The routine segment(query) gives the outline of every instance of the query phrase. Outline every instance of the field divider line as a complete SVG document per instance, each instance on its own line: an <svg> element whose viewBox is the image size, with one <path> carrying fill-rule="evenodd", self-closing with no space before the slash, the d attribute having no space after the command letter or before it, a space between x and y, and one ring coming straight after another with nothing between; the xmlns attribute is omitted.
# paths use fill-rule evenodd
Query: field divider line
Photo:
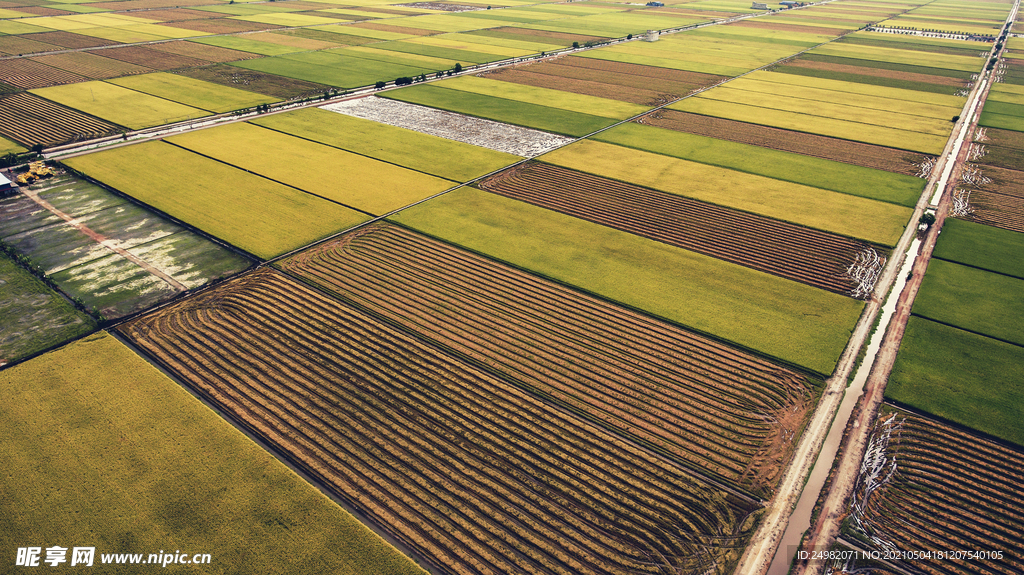
<svg viewBox="0 0 1024 575"><path fill-rule="evenodd" d="M60 210L38 195L36 191L25 188L22 193L37 204L63 220L69 225L97 243L135 264L153 275L158 277L177 291L184 292L189 289L162 270L118 246L109 238L93 230L79 220Z"/></svg>
<svg viewBox="0 0 1024 575"><path fill-rule="evenodd" d="M977 331L942 320L933 318L923 314L914 312L910 312L909 316L918 317L935 323L961 331L1010 345L1022 348L1024 348L1024 344L1007 340L1002 338Z"/></svg>

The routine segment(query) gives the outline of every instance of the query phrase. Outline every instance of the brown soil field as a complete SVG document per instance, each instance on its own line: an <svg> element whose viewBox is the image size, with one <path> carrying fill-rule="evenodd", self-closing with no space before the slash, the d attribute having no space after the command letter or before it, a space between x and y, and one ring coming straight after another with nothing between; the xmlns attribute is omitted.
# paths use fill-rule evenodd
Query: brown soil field
<svg viewBox="0 0 1024 575"><path fill-rule="evenodd" d="M275 447L283 455L444 574L512 573L581 574L692 572L727 574L747 539L756 504L716 490L668 462L405 333L282 275L265 268L122 325L117 330L226 414Z"/></svg>
<svg viewBox="0 0 1024 575"><path fill-rule="evenodd" d="M226 34L244 32L262 31L280 28L283 26L273 24L269 24L222 18L215 18L217 19L184 21L179 22L161 23L158 25L182 29L204 32L215 34Z"/></svg>
<svg viewBox="0 0 1024 575"><path fill-rule="evenodd" d="M984 128L986 139L981 142L987 146L991 145L1009 148L1018 151L1024 152L1024 132L986 127L988 128Z"/></svg>
<svg viewBox="0 0 1024 575"><path fill-rule="evenodd" d="M145 13L145 19L157 20L163 22L176 22L190 20L203 20L221 16L218 14L206 11L187 9L162 9L160 10L147 10Z"/></svg>
<svg viewBox="0 0 1024 575"><path fill-rule="evenodd" d="M910 175L916 175L919 169L915 164L921 161L923 156L889 148L757 125L672 110L661 110L638 120L642 123L694 134L813 156L861 166Z"/></svg>
<svg viewBox="0 0 1024 575"><path fill-rule="evenodd" d="M64 10L41 6L25 6L12 9L14 10L35 16L54 16L75 15L79 13Z"/></svg>
<svg viewBox="0 0 1024 575"><path fill-rule="evenodd" d="M35 57L31 60L93 79L104 79L153 71L152 69L86 52L73 52Z"/></svg>
<svg viewBox="0 0 1024 575"><path fill-rule="evenodd" d="M323 94L329 87L315 83L287 78L280 76L253 71L226 65L219 64L210 66L188 69L177 72L182 75L231 87L238 88L286 100L318 94Z"/></svg>
<svg viewBox="0 0 1024 575"><path fill-rule="evenodd" d="M24 36L2 36L0 39L0 54L5 55L18 55L49 51L62 50L62 47L52 44L37 41Z"/></svg>
<svg viewBox="0 0 1024 575"><path fill-rule="evenodd" d="M774 21L746 20L738 22L732 25L744 28L749 28L779 31L783 31L832 36L837 36L847 30L840 28L832 28L816 26L810 26L790 24Z"/></svg>
<svg viewBox="0 0 1024 575"><path fill-rule="evenodd" d="M658 79L685 84L704 86L712 85L728 78L727 77L701 73L678 70L635 64L616 62L591 58L569 56L552 60L552 64L575 67L627 75Z"/></svg>
<svg viewBox="0 0 1024 575"><path fill-rule="evenodd" d="M207 61L192 57L180 55L154 49L144 46L127 46L103 49L102 56L142 66L146 66L155 70L168 70L208 65Z"/></svg>
<svg viewBox="0 0 1024 575"><path fill-rule="evenodd" d="M981 173L993 181L980 187L984 190L1001 194L1024 198L1024 172L1016 169L1008 169L992 166L986 166L981 169Z"/></svg>
<svg viewBox="0 0 1024 575"><path fill-rule="evenodd" d="M897 468L891 482L875 491L868 501L864 519L870 526L871 534L903 550L924 551L933 550L1002 551L1002 558L926 559L894 563L909 572L933 575L1019 574L1024 572L1024 559L1018 551L1024 547L1024 453L975 434L910 413L897 412L903 421L902 431L892 434L886 455L895 460Z"/></svg>
<svg viewBox="0 0 1024 575"><path fill-rule="evenodd" d="M856 284L844 273L858 254L869 248L882 249L860 241L641 187L541 163L530 163L521 165L496 175L478 185L482 189L642 236L838 293L849 294Z"/></svg>
<svg viewBox="0 0 1024 575"><path fill-rule="evenodd" d="M499 27L487 30L486 32L502 34L510 34L523 37L528 40L539 38L566 42L568 46L574 41L579 41L581 44L588 41L599 41L609 39L606 37L550 31L538 30L527 28L508 26L506 27Z"/></svg>
<svg viewBox="0 0 1024 575"><path fill-rule="evenodd" d="M837 72L917 82L954 87L964 87L964 82L956 78L929 75L876 68L837 64L807 60L797 58L788 62L783 66L788 66Z"/></svg>
<svg viewBox="0 0 1024 575"><path fill-rule="evenodd" d="M281 264L284 270L317 284L356 305L473 360L540 397L553 400L607 430L650 447L686 465L768 498L794 443L786 439L799 430L813 405L812 390L805 375L703 337L390 224L378 224L298 255Z"/></svg>
<svg viewBox="0 0 1024 575"><path fill-rule="evenodd" d="M46 65L26 58L15 58L17 59L0 60L0 76L6 84L25 89L40 88L54 85L81 82L89 80L89 78Z"/></svg>
<svg viewBox="0 0 1024 575"><path fill-rule="evenodd" d="M28 93L20 93L0 99L0 132L28 146L39 144L48 146L115 134L121 131L121 127L64 107Z"/></svg>
<svg viewBox="0 0 1024 575"><path fill-rule="evenodd" d="M219 5L224 3L220 0L123 0L125 1L105 2L99 2L84 5L88 6L102 8L106 10L115 11L126 11L142 9L173 8L192 6Z"/></svg>
<svg viewBox="0 0 1024 575"><path fill-rule="evenodd" d="M970 216L962 218L971 221L1018 232L1024 233L1024 199L1019 195L1011 195L981 190L973 190L970 194L970 205L974 211Z"/></svg>
<svg viewBox="0 0 1024 575"><path fill-rule="evenodd" d="M361 22L357 24L353 24L354 27L368 29L405 34L420 36L439 34L439 31L392 25L374 22Z"/></svg>
<svg viewBox="0 0 1024 575"><path fill-rule="evenodd" d="M262 56L258 54L178 40L148 45L148 47L157 50L201 59L213 63L228 62L249 59L261 58Z"/></svg>
<svg viewBox="0 0 1024 575"><path fill-rule="evenodd" d="M350 46L378 42L379 40L372 38L332 32L324 30L306 29L300 28L298 29L292 29L275 31L274 34L286 35L341 44Z"/></svg>
<svg viewBox="0 0 1024 575"><path fill-rule="evenodd" d="M619 85L532 72L527 66L512 68L506 68L491 72L486 72L477 75L499 80L520 84L600 97L633 103L652 107L670 102L676 98L673 94L661 93L651 90L627 87Z"/></svg>
<svg viewBox="0 0 1024 575"><path fill-rule="evenodd" d="M116 45L121 43L115 41L98 38L62 31L35 33L21 36L21 37L62 47L68 49L76 49Z"/></svg>

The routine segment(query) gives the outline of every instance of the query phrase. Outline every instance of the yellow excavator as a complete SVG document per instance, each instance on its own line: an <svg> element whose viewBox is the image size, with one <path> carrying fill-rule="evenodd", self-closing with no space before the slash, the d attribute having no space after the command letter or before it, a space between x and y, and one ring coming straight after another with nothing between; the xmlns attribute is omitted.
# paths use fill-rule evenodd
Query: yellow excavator
<svg viewBox="0 0 1024 575"><path fill-rule="evenodd" d="M18 185L29 185L40 179L49 178L57 173L42 161L37 161L29 163L29 170L17 176L15 180Z"/></svg>

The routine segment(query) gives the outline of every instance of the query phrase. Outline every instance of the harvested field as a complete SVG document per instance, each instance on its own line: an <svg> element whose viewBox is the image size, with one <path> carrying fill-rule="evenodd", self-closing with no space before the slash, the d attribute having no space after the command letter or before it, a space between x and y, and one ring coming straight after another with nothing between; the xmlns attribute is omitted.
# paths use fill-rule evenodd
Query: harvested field
<svg viewBox="0 0 1024 575"><path fill-rule="evenodd" d="M765 147L908 175L918 175L921 171L920 164L925 156L901 150L765 126L665 109L640 118L638 122L654 126L721 139Z"/></svg>
<svg viewBox="0 0 1024 575"><path fill-rule="evenodd" d="M103 79L152 71L152 69L86 52L75 52L34 57L33 61L64 70L89 78L98 79Z"/></svg>
<svg viewBox="0 0 1024 575"><path fill-rule="evenodd" d="M324 85L260 72L247 70L233 66L217 64L209 66L193 68L176 72L179 74L193 78L226 86L243 89L285 100L305 97L322 94L331 88Z"/></svg>
<svg viewBox="0 0 1024 575"><path fill-rule="evenodd" d="M667 323L661 322L393 225L376 224L285 260L281 268L341 296L344 300L441 345L510 380L535 398L555 402L614 434L626 436L688 466L769 499L792 444L787 438L799 431L814 401L811 381L800 373ZM642 343L635 334L646 334Z"/></svg>
<svg viewBox="0 0 1024 575"><path fill-rule="evenodd" d="M551 64L596 70L618 74L638 76L659 80L704 86L712 85L728 78L718 75L670 69L644 65L573 56L550 60Z"/></svg>
<svg viewBox="0 0 1024 575"><path fill-rule="evenodd" d="M273 33L328 42L338 43L349 46L377 42L378 40L372 38L353 35L306 28L282 30Z"/></svg>
<svg viewBox="0 0 1024 575"><path fill-rule="evenodd" d="M262 57L257 54L213 46L178 40L179 41L163 42L147 46L153 49L170 53L197 58L210 62L217 63L257 58Z"/></svg>
<svg viewBox="0 0 1024 575"><path fill-rule="evenodd" d="M224 4L218 0L120 0L122 1L100 2L98 7L113 11L162 8L196 6Z"/></svg>
<svg viewBox="0 0 1024 575"><path fill-rule="evenodd" d="M54 31L50 32L41 32L23 36L25 38L58 46L69 49L78 49L105 46L110 46L119 44L119 42L63 31Z"/></svg>
<svg viewBox="0 0 1024 575"><path fill-rule="evenodd" d="M677 96L672 94L662 93L647 89L626 87L618 85L579 79L573 79L552 75L535 73L529 70L529 66L519 66L478 74L478 76L519 84L563 91L606 98L648 106L657 106L674 100Z"/></svg>
<svg viewBox="0 0 1024 575"><path fill-rule="evenodd" d="M965 83L962 79L956 78L895 70L890 70L866 66L856 66L797 58L786 62L778 71L784 71L788 67L820 70L842 74L851 74L859 76L870 76L910 82L916 82L956 88L964 88Z"/></svg>
<svg viewBox="0 0 1024 575"><path fill-rule="evenodd" d="M157 50L144 46L127 46L125 47L111 48L101 51L104 57L111 58L125 62L158 70L168 70L208 65L208 61L197 58L175 54L169 52Z"/></svg>
<svg viewBox="0 0 1024 575"><path fill-rule="evenodd" d="M480 183L479 187L488 191L598 223L835 292L850 295L858 284L846 273L859 253L869 250L885 251L865 242L703 202L541 163L529 163L507 170Z"/></svg>
<svg viewBox="0 0 1024 575"><path fill-rule="evenodd" d="M0 55L19 55L63 49L59 46L30 39L26 36L0 36Z"/></svg>
<svg viewBox="0 0 1024 575"><path fill-rule="evenodd" d="M368 97L326 105L323 109L421 132L524 157L534 157L571 142L573 138L445 111L387 99Z"/></svg>
<svg viewBox="0 0 1024 575"><path fill-rule="evenodd" d="M413 36L425 36L438 34L438 31L411 27L400 26L374 22L363 22L358 25L360 28L405 34Z"/></svg>
<svg viewBox="0 0 1024 575"><path fill-rule="evenodd" d="M48 146L115 134L121 131L121 127L24 92L0 99L0 132L30 146L37 144Z"/></svg>
<svg viewBox="0 0 1024 575"><path fill-rule="evenodd" d="M22 89L40 88L54 85L74 83L88 80L89 78L46 65L26 58L18 58L14 59L0 60L0 75L5 83Z"/></svg>
<svg viewBox="0 0 1024 575"><path fill-rule="evenodd" d="M882 455L886 464L895 463L894 473L887 477L884 470L876 487L856 514L868 534L877 538L878 549L921 550L961 550L986 553L984 557L966 558L924 558L914 561L894 561L895 565L909 572L931 575L1018 574L1024 571L1024 559L1015 551L1024 547L1024 453L973 432L962 430L913 413L885 406L874 429L875 437L888 437ZM991 551L1001 551L999 559L987 555ZM895 418L886 426L889 417Z"/></svg>
<svg viewBox="0 0 1024 575"><path fill-rule="evenodd" d="M40 16L54 16L73 15L77 13L73 12L41 6L25 6L14 9L29 15Z"/></svg>
<svg viewBox="0 0 1024 575"><path fill-rule="evenodd" d="M498 38L534 42L548 42L568 46L575 42L583 44L589 41L602 41L609 38L604 37L533 29L522 27L498 27L483 30L467 31L467 34Z"/></svg>
<svg viewBox="0 0 1024 575"><path fill-rule="evenodd" d="M439 569L449 573L659 573L664 563L673 569L728 573L747 537L756 503L717 490L667 461L623 441L587 421L542 402L514 386L444 354L410 336L281 275L265 269L124 325L119 330L214 404L280 450L295 463Z"/></svg>
<svg viewBox="0 0 1024 575"><path fill-rule="evenodd" d="M970 192L970 203L973 213L963 218L967 220L1004 229L1020 232L1024 232L1024 198L1018 195L1010 195L990 192L983 190L975 190Z"/></svg>
<svg viewBox="0 0 1024 575"><path fill-rule="evenodd" d="M147 10L145 13L145 19L156 20L163 22L178 22L188 20L204 20L209 19L215 15L208 11L188 9L162 9L160 10Z"/></svg>
<svg viewBox="0 0 1024 575"><path fill-rule="evenodd" d="M762 30L769 30L799 33L816 34L828 36L835 36L844 32L844 28L834 28L789 24L776 21L752 20L747 20L731 24L734 26Z"/></svg>
<svg viewBox="0 0 1024 575"><path fill-rule="evenodd" d="M195 20L162 24L159 25L169 26L178 29L182 29L213 34L229 34L245 32L263 31L281 28L281 25L254 22L224 18L218 18L207 20Z"/></svg>

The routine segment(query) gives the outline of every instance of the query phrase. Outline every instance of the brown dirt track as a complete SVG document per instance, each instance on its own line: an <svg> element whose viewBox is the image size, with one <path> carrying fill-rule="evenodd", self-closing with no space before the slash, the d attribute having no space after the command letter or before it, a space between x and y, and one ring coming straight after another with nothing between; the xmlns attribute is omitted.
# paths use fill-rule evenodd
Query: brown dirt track
<svg viewBox="0 0 1024 575"><path fill-rule="evenodd" d="M844 273L857 254L873 246L860 241L641 187L541 163L530 163L497 175L479 184L482 189L615 228L838 293L849 294L855 285Z"/></svg>
<svg viewBox="0 0 1024 575"><path fill-rule="evenodd" d="M922 160L923 156L896 149L781 129L671 110L661 110L640 119L641 123L683 132L786 151L872 168L909 175L916 175L918 168L913 164Z"/></svg>
<svg viewBox="0 0 1024 575"><path fill-rule="evenodd" d="M445 355L406 334L266 268L122 325L118 330L229 415L283 452L288 458L444 572L461 574L546 573L604 573L725 572L730 558L745 540L741 525L754 506L724 496L668 463L497 379Z"/></svg>
<svg viewBox="0 0 1024 575"><path fill-rule="evenodd" d="M635 439L705 473L713 474L745 489L768 497L791 447L791 433L797 431L811 406L811 391L803 375L728 346L485 259L396 226L378 224L301 254L281 264L284 269L471 359L525 387L581 413L604 428Z"/></svg>
<svg viewBox="0 0 1024 575"><path fill-rule="evenodd" d="M908 412L897 417L905 417L902 432L892 437L887 455L896 459L897 471L892 483L878 490L870 500L866 517L875 527L874 534L906 550L968 550L1003 551L1003 559L941 560L928 559L908 562L914 569L929 575L1018 574L1024 571L1024 557L1015 551L1024 547L1024 453L984 438Z"/></svg>
<svg viewBox="0 0 1024 575"><path fill-rule="evenodd" d="M120 127L27 93L20 93L0 99L0 132L30 146L35 144L54 145L85 139L110 135L122 131Z"/></svg>

